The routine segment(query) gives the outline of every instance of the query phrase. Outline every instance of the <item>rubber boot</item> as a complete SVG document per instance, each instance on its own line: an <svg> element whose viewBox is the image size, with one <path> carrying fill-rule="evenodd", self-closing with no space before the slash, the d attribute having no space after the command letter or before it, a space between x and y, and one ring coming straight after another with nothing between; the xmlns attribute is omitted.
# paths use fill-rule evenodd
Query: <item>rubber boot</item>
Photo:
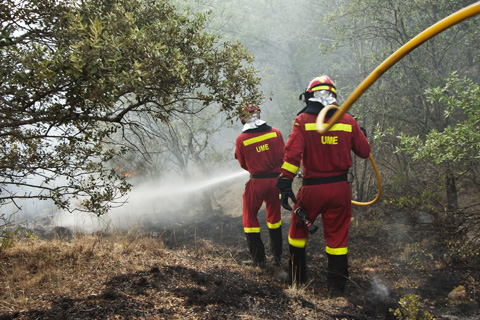
<svg viewBox="0 0 480 320"><path fill-rule="evenodd" d="M253 264L261 268L265 268L265 252L264 245L262 241L260 233L246 233L246 237L249 250L250 253L252 257Z"/></svg>
<svg viewBox="0 0 480 320"><path fill-rule="evenodd" d="M273 229L269 229L270 242L271 246L271 251L274 258L274 262L275 266L280 266L281 264L282 248L283 243L282 242L282 227L280 226L279 228Z"/></svg>
<svg viewBox="0 0 480 320"><path fill-rule="evenodd" d="M344 292L346 282L349 276L348 267L348 259L347 255L332 255L327 253L328 264L327 277L327 288L331 297L335 297L342 296Z"/></svg>
<svg viewBox="0 0 480 320"><path fill-rule="evenodd" d="M305 248L300 248L289 245L289 264L288 268L291 279L291 285L297 284L297 285L306 283L306 252Z"/></svg>

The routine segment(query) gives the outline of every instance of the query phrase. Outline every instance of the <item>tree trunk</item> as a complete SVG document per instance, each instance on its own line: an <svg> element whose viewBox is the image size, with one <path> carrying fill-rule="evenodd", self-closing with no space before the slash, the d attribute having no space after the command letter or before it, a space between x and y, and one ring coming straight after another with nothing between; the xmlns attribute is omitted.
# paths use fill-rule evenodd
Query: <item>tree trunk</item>
<svg viewBox="0 0 480 320"><path fill-rule="evenodd" d="M455 180L455 176L451 171L450 169L447 169L446 180L446 188L447 206L447 210L450 211L456 211L458 208L458 201L456 185Z"/></svg>

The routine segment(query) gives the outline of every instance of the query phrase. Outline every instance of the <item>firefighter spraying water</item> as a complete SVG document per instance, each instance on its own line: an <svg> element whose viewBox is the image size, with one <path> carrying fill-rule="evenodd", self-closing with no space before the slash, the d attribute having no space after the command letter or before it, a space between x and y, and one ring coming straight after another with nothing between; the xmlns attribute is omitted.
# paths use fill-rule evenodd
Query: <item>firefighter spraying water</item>
<svg viewBox="0 0 480 320"><path fill-rule="evenodd" d="M267 222L274 264L279 266L281 262L282 248L282 233L280 200L275 185L276 179L280 173L284 152L284 141L281 132L260 119L260 109L256 104L248 103L242 106L240 119L243 125L242 133L237 137L236 142L235 158L239 161L240 166L250 173L250 180L246 183L243 198L243 225L249 251L251 255L253 264L262 268L266 267L265 249L260 233L260 226L257 216L260 208L264 202L266 206Z"/></svg>

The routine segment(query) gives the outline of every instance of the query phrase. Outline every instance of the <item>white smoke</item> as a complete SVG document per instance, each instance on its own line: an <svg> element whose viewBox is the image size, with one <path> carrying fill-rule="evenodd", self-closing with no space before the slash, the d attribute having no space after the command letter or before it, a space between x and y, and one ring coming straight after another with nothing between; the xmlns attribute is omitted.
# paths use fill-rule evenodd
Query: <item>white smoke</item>
<svg viewBox="0 0 480 320"><path fill-rule="evenodd" d="M387 286L384 282L377 274L373 274L372 276L370 289L367 293L367 295L374 298L374 299L382 301L388 298L390 294L390 291Z"/></svg>
<svg viewBox="0 0 480 320"><path fill-rule="evenodd" d="M153 182L147 182L134 185L128 196L119 200L125 203L118 207L113 208L105 215L98 217L83 213L78 213L60 212L56 217L55 225L59 226L71 228L75 230L86 231L90 232L98 230L102 230L109 227L130 228L142 226L149 224L153 221L172 220L176 220L180 223L185 223L186 215L183 214L190 209L188 209L191 202L202 196L202 192L208 188L215 188L215 190L226 190L231 183L241 183L244 179L246 182L248 172L244 170L226 173L204 180L186 182L179 178L172 179ZM241 199L242 195L238 193L238 199Z"/></svg>

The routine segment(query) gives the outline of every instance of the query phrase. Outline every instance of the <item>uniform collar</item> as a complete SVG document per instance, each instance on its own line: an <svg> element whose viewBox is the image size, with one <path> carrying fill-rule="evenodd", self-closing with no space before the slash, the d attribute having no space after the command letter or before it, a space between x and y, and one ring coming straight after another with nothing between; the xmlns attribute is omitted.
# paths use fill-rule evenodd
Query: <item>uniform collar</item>
<svg viewBox="0 0 480 320"><path fill-rule="evenodd" d="M310 101L308 103L297 115L299 115L302 113L319 114L320 112L324 107L320 102ZM336 109L333 109L328 111L326 117L330 117L335 113Z"/></svg>
<svg viewBox="0 0 480 320"><path fill-rule="evenodd" d="M266 122L262 120L258 119L254 119L256 120L248 122L243 126L242 132L246 132L244 131L255 129L265 124Z"/></svg>
<svg viewBox="0 0 480 320"><path fill-rule="evenodd" d="M273 128L267 124L266 123L265 121L262 122L264 123L257 127L248 129L245 130L245 125L244 128L242 131L243 132L247 132L251 133L262 132L269 131Z"/></svg>

